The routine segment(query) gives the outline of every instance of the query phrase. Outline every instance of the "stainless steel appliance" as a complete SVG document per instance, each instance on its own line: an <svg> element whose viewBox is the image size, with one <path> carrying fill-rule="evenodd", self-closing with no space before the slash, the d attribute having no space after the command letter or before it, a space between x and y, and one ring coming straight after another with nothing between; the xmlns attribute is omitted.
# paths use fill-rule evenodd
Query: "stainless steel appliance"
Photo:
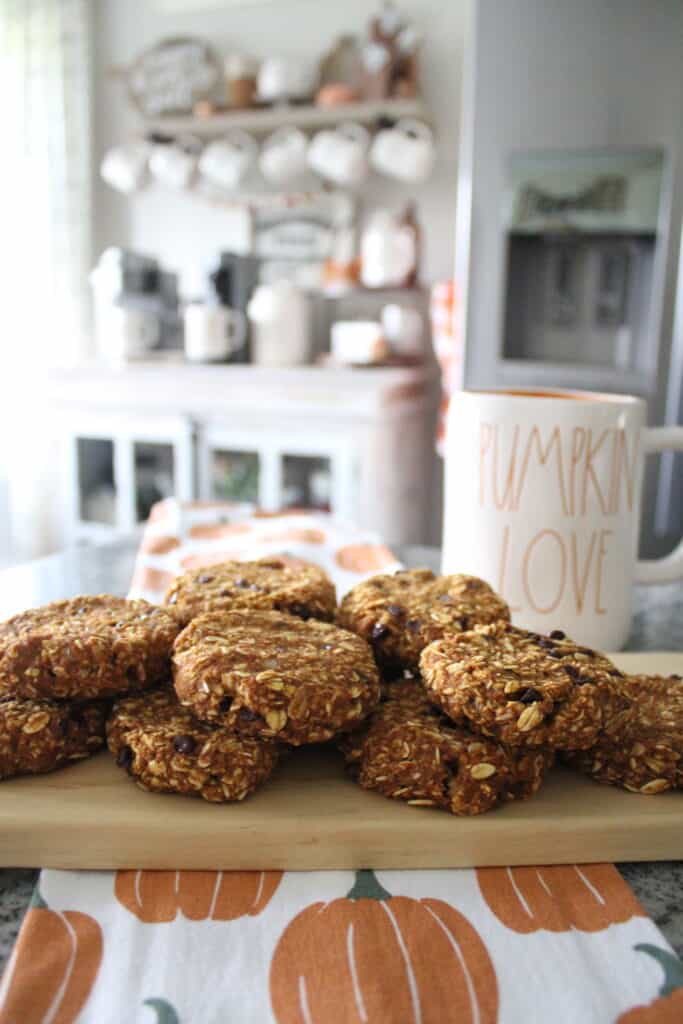
<svg viewBox="0 0 683 1024"><path fill-rule="evenodd" d="M576 151L554 150L509 155L506 186L506 247L503 339L501 361L522 363L533 373L534 364L554 365L557 373L571 366L587 376L598 372L610 374L612 384L620 376L638 374L645 388L656 364L657 280L663 268L661 244L669 197L663 194L665 155L661 149L626 150L590 149Z"/></svg>
<svg viewBox="0 0 683 1024"><path fill-rule="evenodd" d="M259 280L259 271L261 262L257 257L227 252L220 252L217 265L209 272L209 299L238 312L246 318L246 309L252 294ZM250 337L247 329L244 344L231 354L227 361L235 363L244 363L249 361L250 345Z"/></svg>
<svg viewBox="0 0 683 1024"><path fill-rule="evenodd" d="M96 344L100 356L124 359L146 358L150 352L180 348L182 343L179 312L177 275L162 269L157 260L144 254L111 246L103 251L90 276L94 303Z"/></svg>

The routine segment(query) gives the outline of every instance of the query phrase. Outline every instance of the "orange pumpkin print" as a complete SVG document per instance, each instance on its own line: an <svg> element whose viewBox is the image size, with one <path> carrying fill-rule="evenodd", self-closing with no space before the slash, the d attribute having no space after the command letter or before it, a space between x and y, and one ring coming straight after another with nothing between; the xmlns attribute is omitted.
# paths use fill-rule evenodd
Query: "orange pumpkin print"
<svg viewBox="0 0 683 1024"><path fill-rule="evenodd" d="M191 527L189 531L189 536L198 539L219 539L225 537L242 534L250 532L251 528L247 523L207 523L205 524L197 524Z"/></svg>
<svg viewBox="0 0 683 1024"><path fill-rule="evenodd" d="M321 530L313 528L290 528L277 533L262 537L262 542L274 542L285 541L306 543L313 544L323 544L326 538L325 533Z"/></svg>
<svg viewBox="0 0 683 1024"><path fill-rule="evenodd" d="M290 922L278 941L270 966L270 992L272 1008L278 1024L453 1024L495 1024L498 1012L498 988L494 967L478 933L463 915L443 901L392 896L381 886L371 871L359 871L348 897L309 905Z"/></svg>
<svg viewBox="0 0 683 1024"><path fill-rule="evenodd" d="M253 514L255 518L261 518L265 519L276 518L284 516L301 515L311 515L312 508L299 507L291 506L293 507L281 508L276 510L256 509Z"/></svg>
<svg viewBox="0 0 683 1024"><path fill-rule="evenodd" d="M633 917L646 915L633 893L614 866L606 864L590 864L534 867L492 868L477 868L477 879L482 896L491 910L503 925L519 934L527 934L541 930L564 932L573 928L585 932L598 932L612 924L625 922Z"/></svg>
<svg viewBox="0 0 683 1024"><path fill-rule="evenodd" d="M181 563L184 569L188 570L220 564L227 561L240 560L242 552L238 550L224 550L216 552L207 552L189 555L181 559Z"/></svg>
<svg viewBox="0 0 683 1024"><path fill-rule="evenodd" d="M376 572L396 562L396 557L386 546L377 544L351 544L338 549L335 555L335 560L341 568L351 572L359 573Z"/></svg>
<svg viewBox="0 0 683 1024"><path fill-rule="evenodd" d="M180 542L178 538L170 535L148 534L143 539L140 547L140 551L148 554L165 554L179 546Z"/></svg>
<svg viewBox="0 0 683 1024"><path fill-rule="evenodd" d="M658 998L646 1006L638 1006L626 1012L619 1017L617 1024L679 1024L683 1019L683 965L678 958L666 950L647 944L639 944L634 947L636 951L645 953L655 959L663 967L665 978Z"/></svg>
<svg viewBox="0 0 683 1024"><path fill-rule="evenodd" d="M184 504L184 508L189 509L227 509L234 508L237 503L226 500L216 499L195 499Z"/></svg>
<svg viewBox="0 0 683 1024"><path fill-rule="evenodd" d="M164 591L176 577L174 573L147 566L137 566L132 577L131 585L133 589L137 589L157 591Z"/></svg>
<svg viewBox="0 0 683 1024"><path fill-rule="evenodd" d="M41 1024L48 1020L53 1024L73 1024L89 997L101 963L103 951L102 931L98 923L89 915L73 911L52 911L38 896L28 911L0 987L0 1024Z"/></svg>
<svg viewBox="0 0 683 1024"><path fill-rule="evenodd" d="M179 913L191 921L210 920L227 921L246 916L256 916L265 908L278 888L283 873L279 871L178 871L122 870L115 874L115 896L122 905L144 923L166 923L174 920Z"/></svg>
<svg viewBox="0 0 683 1024"><path fill-rule="evenodd" d="M306 568L315 567L319 568L320 566L316 563L285 552L277 552L271 557L279 559L285 566L292 568Z"/></svg>
<svg viewBox="0 0 683 1024"><path fill-rule="evenodd" d="M154 504L151 509L149 514L148 521L158 523L164 521L170 513L174 504L174 499L170 498L165 498Z"/></svg>

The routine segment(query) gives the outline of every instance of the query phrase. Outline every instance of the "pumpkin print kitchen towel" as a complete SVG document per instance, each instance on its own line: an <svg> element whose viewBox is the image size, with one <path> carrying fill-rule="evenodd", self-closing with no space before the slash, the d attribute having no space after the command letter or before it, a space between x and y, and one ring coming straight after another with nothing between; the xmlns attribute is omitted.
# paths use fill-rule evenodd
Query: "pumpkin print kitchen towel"
<svg viewBox="0 0 683 1024"><path fill-rule="evenodd" d="M357 1024L679 1024L683 1019L683 968L612 864L438 871L281 872L277 871L148 871L88 872L44 870L0 986L0 1024ZM366 575L399 566L381 540L314 513L255 516L252 509L227 505L181 505L169 500L155 507L136 562L133 594L157 601L176 572L228 558L251 558L278 552L293 562L321 563L332 576L340 594Z"/></svg>

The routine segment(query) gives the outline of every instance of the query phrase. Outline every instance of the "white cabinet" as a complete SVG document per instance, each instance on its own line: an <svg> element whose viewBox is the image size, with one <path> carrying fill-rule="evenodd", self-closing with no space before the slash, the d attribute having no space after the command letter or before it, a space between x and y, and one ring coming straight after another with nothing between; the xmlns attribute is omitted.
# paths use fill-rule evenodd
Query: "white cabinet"
<svg viewBox="0 0 683 1024"><path fill-rule="evenodd" d="M189 417L168 415L133 415L76 408L60 417L67 454L66 505L65 512L67 536L71 542L107 540L118 534L128 533L147 518L151 507L158 500L173 495L187 501L195 495L194 476L193 425Z"/></svg>
<svg viewBox="0 0 683 1024"><path fill-rule="evenodd" d="M267 510L304 507L330 511L345 519L353 519L357 510L358 460L352 439L337 430L311 424L291 425L285 432L274 423L254 426L248 431L217 420L200 426L197 438L200 499L227 499L252 502Z"/></svg>
<svg viewBox="0 0 683 1024"><path fill-rule="evenodd" d="M244 501L271 510L289 507L319 508L378 532L389 543L419 543L433 540L434 480L436 461L432 444L438 390L433 371L429 368L353 370L311 367L272 370L243 366L140 365L114 371L102 367L60 372L51 376L47 399L58 414L68 453L66 518L67 534L73 541L96 540L131 531L146 517L153 502L171 493L185 501L193 498Z"/></svg>

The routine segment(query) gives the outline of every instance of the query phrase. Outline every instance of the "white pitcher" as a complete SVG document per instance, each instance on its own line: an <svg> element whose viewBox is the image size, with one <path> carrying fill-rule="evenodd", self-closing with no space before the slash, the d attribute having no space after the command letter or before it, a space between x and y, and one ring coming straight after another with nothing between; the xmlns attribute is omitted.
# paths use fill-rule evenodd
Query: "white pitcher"
<svg viewBox="0 0 683 1024"><path fill-rule="evenodd" d="M402 286L415 267L417 258L415 232L410 226L401 222L398 217L389 210L379 209L371 216L361 238L361 280L364 286L371 288Z"/></svg>

